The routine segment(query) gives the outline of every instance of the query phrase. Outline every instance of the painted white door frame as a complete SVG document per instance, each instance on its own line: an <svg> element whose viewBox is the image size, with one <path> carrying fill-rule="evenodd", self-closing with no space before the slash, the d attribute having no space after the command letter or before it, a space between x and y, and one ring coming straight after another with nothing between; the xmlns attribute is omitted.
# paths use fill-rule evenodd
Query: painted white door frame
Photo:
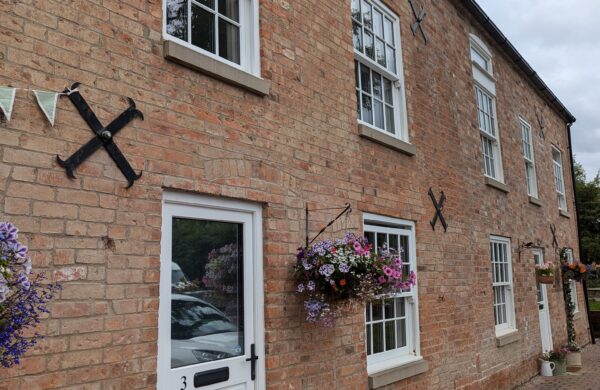
<svg viewBox="0 0 600 390"><path fill-rule="evenodd" d="M191 194L165 191L163 195L162 220L160 292L158 339L157 382L157 390L194 390L194 374L232 363L230 374L231 381L200 387L204 390L222 389L249 390L261 390L265 388L264 319L263 265L262 256L262 207L257 204L227 199ZM171 285L172 223L173 217L177 217L238 223L243 224L244 249L244 286L253 286L244 288L246 303L244 316L247 320L244 329L244 356L171 369ZM250 362L246 362L253 343L257 357L255 379L240 383L233 380L241 375L250 379Z"/></svg>
<svg viewBox="0 0 600 390"><path fill-rule="evenodd" d="M538 306L540 327L542 350L544 353L553 349L553 345L551 327L549 308L546 285L537 283L537 302ZM542 250L537 247L532 250L536 266L544 263L544 255Z"/></svg>

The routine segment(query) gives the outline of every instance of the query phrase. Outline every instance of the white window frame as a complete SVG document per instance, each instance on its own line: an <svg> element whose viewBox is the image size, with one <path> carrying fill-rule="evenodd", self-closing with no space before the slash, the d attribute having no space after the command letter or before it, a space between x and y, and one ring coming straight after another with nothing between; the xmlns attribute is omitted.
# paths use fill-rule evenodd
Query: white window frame
<svg viewBox="0 0 600 390"><path fill-rule="evenodd" d="M495 315L495 331L497 337L516 330L516 320L514 300L514 290L512 270L511 242L509 238L497 236L490 236L490 254L492 277L492 295L494 310L496 310L496 287L505 287L501 289L506 307L506 321L498 323ZM496 253L494 249L494 244L506 246L506 250L507 274L498 281L496 279L496 270L501 270L500 266L496 267L496 264L503 263L497 261Z"/></svg>
<svg viewBox="0 0 600 390"><path fill-rule="evenodd" d="M228 60L216 54L193 45L191 42L191 4L193 3L205 9L206 7L194 0L187 0L188 14L188 42L167 33L167 2L170 0L162 0L163 8L163 31L162 35L164 40L174 42L201 54L255 76L260 77L260 47L259 24L259 0L239 0L240 54L240 64ZM215 35L215 46L218 46L218 37ZM215 0L215 7L218 7L218 1Z"/></svg>
<svg viewBox="0 0 600 390"><path fill-rule="evenodd" d="M573 280L569 280L570 287L571 289L570 296L569 298L574 305L575 306L574 313L578 313L579 312L579 308L577 296L577 282ZM573 251L571 248L567 248L565 252L567 259L568 264L572 264L574 262L574 258Z"/></svg>
<svg viewBox="0 0 600 390"><path fill-rule="evenodd" d="M531 125L523 118L520 116L519 121L521 129L523 153L523 155L525 162L525 175L528 195L534 198L538 198L537 177L536 172L535 157Z"/></svg>
<svg viewBox="0 0 600 390"><path fill-rule="evenodd" d="M409 292L403 292L398 294L394 294L394 297L401 297L405 298L406 331L406 346L404 347L367 356L367 370L369 374L372 374L405 364L423 359L420 353L420 340L418 306L418 286L414 285ZM363 213L363 223L364 231L396 234L403 236L408 237L408 256L410 269L417 274L416 253L415 226L414 222L395 218L366 213ZM366 340L365 342L365 353L366 351Z"/></svg>
<svg viewBox="0 0 600 390"><path fill-rule="evenodd" d="M564 176L562 152L556 146L552 145L552 158L553 170L555 181L555 187L557 195L558 201L558 209L566 212L568 207L567 206L566 193ZM558 153L559 161L555 160L554 156L556 151L557 155Z"/></svg>
<svg viewBox="0 0 600 390"><path fill-rule="evenodd" d="M498 125L496 109L496 95L495 80L493 74L493 70L492 53L481 39L470 33L470 56L472 67L478 127L479 129L482 152L484 175L498 181L503 183L504 181L500 136ZM493 161L493 165L488 167L487 160L487 155ZM486 141L492 144L486 149ZM485 99L489 99L489 104L484 104ZM485 65L480 65L480 59L483 60Z"/></svg>
<svg viewBox="0 0 600 390"><path fill-rule="evenodd" d="M393 21L393 29L395 49L396 73L391 72L367 56L353 48L355 61L363 65L380 74L384 77L392 81L392 87L395 133L393 134L372 124L357 118L358 123L405 142L409 142L405 89L400 28L400 21L398 16L379 0L360 0L360 2L365 1L369 3L385 16ZM362 108L361 101L358 101L357 104ZM362 42L364 48L364 36ZM384 107L384 118L385 116L385 105ZM356 75L356 65L354 71ZM355 86L355 91L358 87L359 86Z"/></svg>

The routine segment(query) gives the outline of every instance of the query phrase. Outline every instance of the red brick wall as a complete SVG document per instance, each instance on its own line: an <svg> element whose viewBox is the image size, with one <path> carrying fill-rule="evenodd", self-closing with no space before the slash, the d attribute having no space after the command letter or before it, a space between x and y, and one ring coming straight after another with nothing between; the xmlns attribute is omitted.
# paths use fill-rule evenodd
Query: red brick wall
<svg viewBox="0 0 600 390"><path fill-rule="evenodd" d="M303 209L306 201L323 206L353 205L352 227L360 230L361 212L372 212L416 221L421 351L430 366L426 373L398 383L389 388L508 388L536 374L535 358L541 350L532 255L526 251L518 258L518 243L541 239L548 259L553 259L549 223L557 224L559 245L573 247L577 258L575 219L559 217L552 173L551 142L562 149L570 214L574 216L565 124L551 109L545 109L546 140L536 137L534 108L544 103L535 90L460 6L451 1L427 2L428 46L410 32L411 12L407 1L386 1L400 16L410 138L418 153L412 158L357 137L349 4L329 0L293 2L264 0L260 2L262 77L273 81L270 94L263 98L165 60L162 55L162 1L5 1L0 4L0 84L58 91L78 80L85 97L105 124L127 107L122 96L133 97L146 118L128 125L115 139L135 169L145 174L129 191L121 174L103 150L80 166L74 181L55 162L56 153L65 158L92 135L68 99L61 98L55 127L50 127L30 93L19 90L12 121L0 124L0 207L3 217L18 225L32 252L34 265L65 286L39 330L47 337L16 369L0 370L0 388L145 389L155 388L161 196L163 187L264 202L265 321L267 379L268 389L365 389L367 383L362 310L350 315L330 331L303 324L300 300L295 296L289 270L295 250L304 240ZM492 46L497 90L497 105L505 180L511 190L507 195L484 184L468 45L471 31ZM511 236L517 325L522 341L498 349L495 344L489 251L489 234ZM528 204L518 122L519 113L533 124L541 208ZM567 340L561 288L548 288L555 346ZM428 226L434 210L426 194L429 187L447 194L445 214L451 228L445 234ZM580 343L589 340L584 312L576 324ZM332 215L316 215L310 230L316 231ZM579 303L583 308L583 296L579 286Z"/></svg>

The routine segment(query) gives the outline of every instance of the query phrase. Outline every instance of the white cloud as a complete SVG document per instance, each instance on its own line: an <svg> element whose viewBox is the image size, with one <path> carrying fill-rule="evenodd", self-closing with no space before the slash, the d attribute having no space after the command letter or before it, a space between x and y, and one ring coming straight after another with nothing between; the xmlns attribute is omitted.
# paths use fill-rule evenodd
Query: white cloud
<svg viewBox="0 0 600 390"><path fill-rule="evenodd" d="M600 1L594 0L502 0L478 0L479 4L569 110L575 115L577 121L572 128L574 150L577 160L582 163L589 179L600 170L600 73L598 69L600 62L600 48L598 37L600 37Z"/></svg>

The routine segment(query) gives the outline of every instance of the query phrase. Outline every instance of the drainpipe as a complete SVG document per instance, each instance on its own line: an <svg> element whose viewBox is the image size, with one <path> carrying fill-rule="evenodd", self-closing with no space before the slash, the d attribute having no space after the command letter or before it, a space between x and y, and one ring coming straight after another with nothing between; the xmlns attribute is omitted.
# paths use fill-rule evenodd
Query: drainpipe
<svg viewBox="0 0 600 390"><path fill-rule="evenodd" d="M579 253L581 261L582 250L581 239L579 227L579 210L577 206L577 192L575 176L574 160L573 155L571 133L571 127L574 122L568 122L567 125L568 145L571 169L572 181L574 197L575 214L577 231ZM595 343L593 324L591 320L588 299L587 283L585 279L582 282L585 300L585 304L588 321L592 344L596 344Z"/></svg>

